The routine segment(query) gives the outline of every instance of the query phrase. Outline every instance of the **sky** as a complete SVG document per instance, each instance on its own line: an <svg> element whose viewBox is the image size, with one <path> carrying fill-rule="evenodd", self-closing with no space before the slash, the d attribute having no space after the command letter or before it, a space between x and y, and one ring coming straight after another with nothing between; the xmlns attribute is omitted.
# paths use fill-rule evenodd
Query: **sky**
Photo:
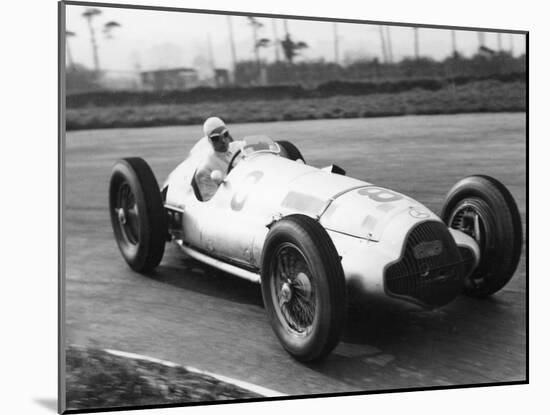
<svg viewBox="0 0 550 415"><path fill-rule="evenodd" d="M229 23L233 28L237 60L254 59L252 27L246 17L179 12L106 8L100 8L101 14L94 18L92 23L96 33L100 65L102 69L113 71L128 71L178 67L194 67L199 69L213 62L215 67L229 69L233 66L229 37ZM305 41L308 46L296 61L318 59L333 61L338 57L339 63L344 64L352 59L381 57L380 26L368 24L338 23L287 19L288 29L294 41ZM73 61L93 68L93 57L88 24L82 14L88 7L68 5L66 9L66 29L76 34L68 39ZM440 59L450 55L452 49L451 30L418 28L420 55ZM389 26L394 61L414 54L414 33L412 28ZM472 56L479 45L478 33L473 31L455 31L457 50L465 56ZM263 24L258 33L259 37L271 39L281 38L284 33L284 21L280 19L257 18ZM516 56L525 52L525 35L502 33L501 38L502 49L510 51ZM494 33L484 33L484 39L486 47L498 49L498 35ZM274 62L276 53L274 46L260 49L260 58ZM113 29L110 38L105 36L102 29L109 21L115 21L121 25ZM338 42L338 52L336 56L334 37L336 32Z"/></svg>

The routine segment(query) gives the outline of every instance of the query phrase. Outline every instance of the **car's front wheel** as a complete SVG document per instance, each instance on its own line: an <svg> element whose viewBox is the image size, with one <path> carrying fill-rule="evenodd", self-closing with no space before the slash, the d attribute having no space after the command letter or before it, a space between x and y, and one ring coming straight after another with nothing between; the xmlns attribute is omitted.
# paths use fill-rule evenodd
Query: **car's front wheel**
<svg viewBox="0 0 550 415"><path fill-rule="evenodd" d="M166 220L160 191L154 175L148 164L142 158L127 158L117 161L113 168L109 188L109 207L112 226L116 241L123 257L131 268L138 272L150 271L160 263L164 252L167 230Z"/></svg>
<svg viewBox="0 0 550 415"><path fill-rule="evenodd" d="M466 280L464 290L467 295L478 297L486 297L495 293L506 285L513 275L519 262L523 241L521 219L517 206L511 194L505 186L494 178L487 176L478 175L467 177L461 180L449 191L442 209L441 217L449 227L462 231L475 239L479 246L481 258L477 267Z"/></svg>
<svg viewBox="0 0 550 415"><path fill-rule="evenodd" d="M293 215L284 218L274 225L267 236L262 257L262 292L264 303L274 331L284 347L292 356L301 361L314 361L325 357L338 343L346 314L346 291L344 274L338 254L328 234L320 224L307 216Z"/></svg>

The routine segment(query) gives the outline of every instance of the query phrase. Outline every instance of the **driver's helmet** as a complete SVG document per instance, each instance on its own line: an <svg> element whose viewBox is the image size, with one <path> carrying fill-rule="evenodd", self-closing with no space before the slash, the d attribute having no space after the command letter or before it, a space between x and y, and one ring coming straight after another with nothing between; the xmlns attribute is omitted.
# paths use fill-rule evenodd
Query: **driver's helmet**
<svg viewBox="0 0 550 415"><path fill-rule="evenodd" d="M227 129L227 128L223 120L218 117L210 117L204 122L203 126L204 136L209 137L214 133L218 133L222 132Z"/></svg>
<svg viewBox="0 0 550 415"><path fill-rule="evenodd" d="M203 126L203 130L205 135L210 143L216 151L226 151L228 143L232 142L233 140L224 122L220 118L216 117L209 117L205 122Z"/></svg>

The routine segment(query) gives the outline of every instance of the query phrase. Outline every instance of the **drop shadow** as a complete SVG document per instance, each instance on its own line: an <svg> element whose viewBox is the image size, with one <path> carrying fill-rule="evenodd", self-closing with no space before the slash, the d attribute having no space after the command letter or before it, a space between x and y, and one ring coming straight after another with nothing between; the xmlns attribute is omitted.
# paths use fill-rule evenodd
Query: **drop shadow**
<svg viewBox="0 0 550 415"><path fill-rule="evenodd" d="M58 407L58 403L57 399L49 398L35 398L34 401L41 406L55 413L57 413Z"/></svg>
<svg viewBox="0 0 550 415"><path fill-rule="evenodd" d="M263 307L260 285L209 266L185 255L175 246L168 245L162 263L152 272L143 275L156 281L186 290L238 303Z"/></svg>
<svg viewBox="0 0 550 415"><path fill-rule="evenodd" d="M515 318L514 324L521 324L521 320L509 306L510 301L497 297L482 300L461 296L444 308L433 310L414 310L407 306L392 305L352 304L349 309L346 323L339 344L324 361L307 365L311 370L351 385L366 385L360 391L455 385L504 380L491 378L496 372L488 374L503 357L499 357L500 347L505 344L511 318Z"/></svg>

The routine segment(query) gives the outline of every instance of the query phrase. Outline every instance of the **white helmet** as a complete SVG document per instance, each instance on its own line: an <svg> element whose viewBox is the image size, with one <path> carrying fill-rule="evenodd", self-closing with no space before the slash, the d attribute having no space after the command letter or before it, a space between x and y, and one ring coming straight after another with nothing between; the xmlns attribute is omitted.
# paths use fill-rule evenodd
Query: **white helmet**
<svg viewBox="0 0 550 415"><path fill-rule="evenodd" d="M220 131L224 128L226 128L224 121L217 117L209 117L204 123L203 127L204 135L208 137L209 136L215 131L213 130L219 129ZM219 127L224 127L222 128Z"/></svg>

